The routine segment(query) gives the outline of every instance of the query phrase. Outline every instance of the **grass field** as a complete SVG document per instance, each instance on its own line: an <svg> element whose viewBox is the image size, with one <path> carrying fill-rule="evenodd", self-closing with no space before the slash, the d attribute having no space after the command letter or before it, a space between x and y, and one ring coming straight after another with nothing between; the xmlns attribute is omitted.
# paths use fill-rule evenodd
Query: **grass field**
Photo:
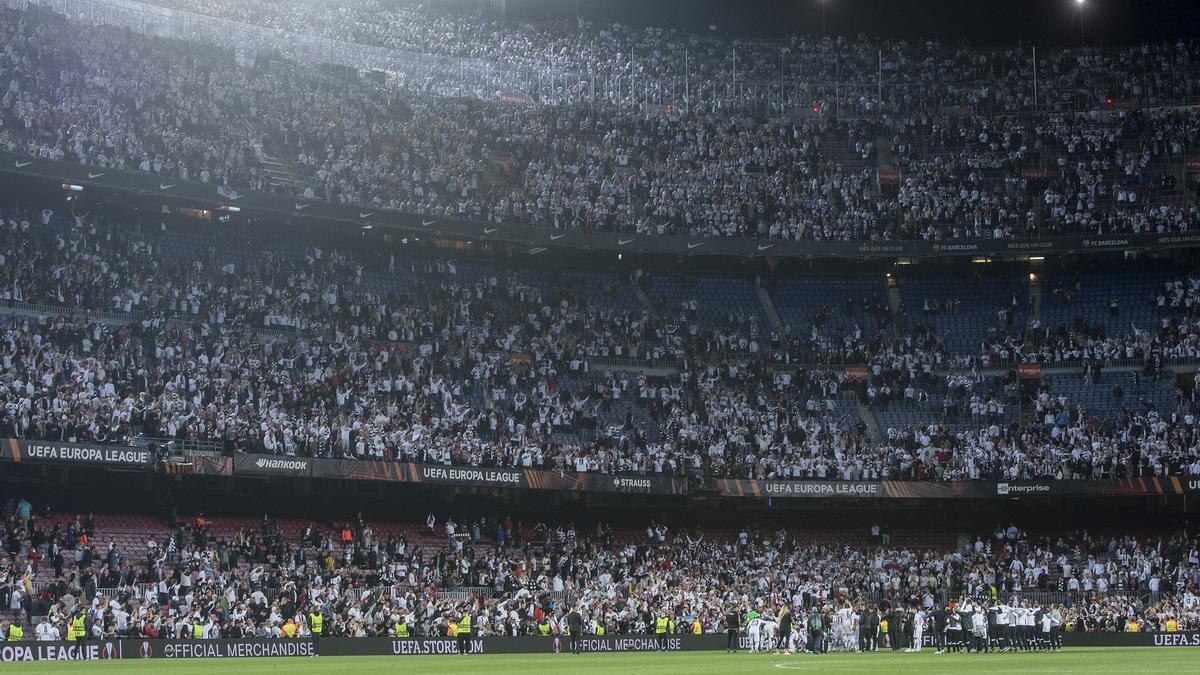
<svg viewBox="0 0 1200 675"><path fill-rule="evenodd" d="M626 674L671 673L783 673L792 671L920 673L1005 672L1058 673L1200 673L1200 649L1178 648L1072 648L1057 653L1039 654L936 655L931 651L915 654L880 652L871 654L781 655L720 652L531 655L279 658L245 658L218 662L202 660L137 660L86 662L46 662L3 665L3 673L129 672L152 673L215 673L223 670L241 673L287 672L291 675L306 673L348 672L512 674L528 675L569 672Z"/></svg>

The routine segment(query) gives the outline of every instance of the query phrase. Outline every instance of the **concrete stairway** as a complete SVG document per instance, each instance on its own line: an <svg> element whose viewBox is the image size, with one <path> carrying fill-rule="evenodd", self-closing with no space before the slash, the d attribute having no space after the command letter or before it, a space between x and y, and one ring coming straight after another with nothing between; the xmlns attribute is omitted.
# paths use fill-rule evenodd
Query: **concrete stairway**
<svg viewBox="0 0 1200 675"><path fill-rule="evenodd" d="M755 291L764 311L774 330L781 335L784 331L784 327L772 299L767 291L761 284L761 279L756 276L755 285Z"/></svg>

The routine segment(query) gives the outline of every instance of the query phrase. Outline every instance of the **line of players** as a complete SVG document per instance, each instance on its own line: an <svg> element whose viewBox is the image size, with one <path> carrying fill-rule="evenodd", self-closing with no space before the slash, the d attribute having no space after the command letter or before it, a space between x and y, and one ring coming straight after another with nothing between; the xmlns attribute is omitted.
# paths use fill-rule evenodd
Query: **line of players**
<svg viewBox="0 0 1200 675"><path fill-rule="evenodd" d="M779 653L877 651L881 645L895 652L920 652L923 646L932 646L938 654L946 652L959 653L1055 651L1061 649L1065 610L1060 606L1039 607L1025 601L1009 604L966 598L931 610L869 605L856 610L849 604L835 611L828 606L811 610L801 617L794 616L790 607L784 607L777 612L749 609L743 616L737 611L727 613L728 651L738 648L736 637L743 625L751 653L776 649Z"/></svg>

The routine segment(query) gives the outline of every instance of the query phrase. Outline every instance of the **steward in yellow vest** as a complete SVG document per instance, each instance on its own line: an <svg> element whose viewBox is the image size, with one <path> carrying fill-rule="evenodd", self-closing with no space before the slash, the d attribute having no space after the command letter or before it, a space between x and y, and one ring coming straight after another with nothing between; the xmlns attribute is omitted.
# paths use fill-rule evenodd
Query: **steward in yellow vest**
<svg viewBox="0 0 1200 675"><path fill-rule="evenodd" d="M670 627L670 620L665 616L660 616L655 619L654 631L655 630L658 651L667 651L667 637Z"/></svg>
<svg viewBox="0 0 1200 675"><path fill-rule="evenodd" d="M401 621L394 624L394 629L395 637L406 638L410 636L408 627L406 622Z"/></svg>
<svg viewBox="0 0 1200 675"><path fill-rule="evenodd" d="M468 653L470 645L469 640L471 635L472 621L470 614L464 611L457 625L456 635L458 651L459 655Z"/></svg>
<svg viewBox="0 0 1200 675"><path fill-rule="evenodd" d="M23 630L20 624L14 622L9 627L8 632L7 641L14 642L19 641L23 639Z"/></svg>
<svg viewBox="0 0 1200 675"><path fill-rule="evenodd" d="M86 638L85 616L81 613L72 619L68 628L67 640L72 641Z"/></svg>

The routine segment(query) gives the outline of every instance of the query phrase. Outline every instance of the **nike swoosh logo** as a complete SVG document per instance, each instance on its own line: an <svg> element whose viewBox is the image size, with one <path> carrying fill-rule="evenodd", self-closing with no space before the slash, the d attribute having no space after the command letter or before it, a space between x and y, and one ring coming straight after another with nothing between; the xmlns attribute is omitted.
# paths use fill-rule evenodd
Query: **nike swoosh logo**
<svg viewBox="0 0 1200 675"><path fill-rule="evenodd" d="M16 162L15 163L15 167L18 168L22 168L30 165L34 162L22 162L18 161Z"/></svg>
<svg viewBox="0 0 1200 675"><path fill-rule="evenodd" d="M549 236L552 241L555 241L562 238L566 236L565 234L553 234Z"/></svg>
<svg viewBox="0 0 1200 675"><path fill-rule="evenodd" d="M436 223L437 221L436 219L432 219L428 220L422 219L422 226L428 227Z"/></svg>
<svg viewBox="0 0 1200 675"><path fill-rule="evenodd" d="M495 232L499 229L498 227L490 228L485 227L483 230L484 235L490 234Z"/></svg>
<svg viewBox="0 0 1200 675"><path fill-rule="evenodd" d="M89 179L93 179L106 175L106 172L96 173L88 172L88 177Z"/></svg>
<svg viewBox="0 0 1200 675"><path fill-rule="evenodd" d="M377 212L367 212L365 213L360 211L360 218L363 219L367 218L373 215Z"/></svg>
<svg viewBox="0 0 1200 675"><path fill-rule="evenodd" d="M294 205L294 210L299 211L309 207L312 204L296 203Z"/></svg>
<svg viewBox="0 0 1200 675"><path fill-rule="evenodd" d="M622 240L624 239L620 239L619 238L618 243L619 246L623 246L634 241L634 239Z"/></svg>
<svg viewBox="0 0 1200 675"><path fill-rule="evenodd" d="M168 190L176 186L176 184L168 184L160 183L160 190Z"/></svg>
<svg viewBox="0 0 1200 675"><path fill-rule="evenodd" d="M699 243L688 243L687 246L688 250L693 249L703 245L703 242Z"/></svg>
<svg viewBox="0 0 1200 675"><path fill-rule="evenodd" d="M775 244L771 244L767 245L758 245L758 251L764 251L769 249L773 247L774 245Z"/></svg>

